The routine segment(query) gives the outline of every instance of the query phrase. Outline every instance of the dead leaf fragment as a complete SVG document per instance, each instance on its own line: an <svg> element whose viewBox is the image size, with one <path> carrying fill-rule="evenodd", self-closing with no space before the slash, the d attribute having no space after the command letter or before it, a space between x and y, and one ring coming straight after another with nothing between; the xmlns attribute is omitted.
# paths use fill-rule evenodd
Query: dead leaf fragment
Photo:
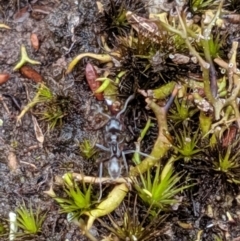
<svg viewBox="0 0 240 241"><path fill-rule="evenodd" d="M46 15L50 14L53 10L51 7L40 5L35 4L31 6L32 8L32 12L38 13L41 14Z"/></svg>
<svg viewBox="0 0 240 241"><path fill-rule="evenodd" d="M4 24L1 24L0 22L0 28L11 29L8 25Z"/></svg>
<svg viewBox="0 0 240 241"><path fill-rule="evenodd" d="M200 241L202 237L203 231L204 230L199 230L197 234L197 237L195 241Z"/></svg>
<svg viewBox="0 0 240 241"><path fill-rule="evenodd" d="M23 76L29 79L31 79L35 82L38 83L43 81L43 77L35 70L29 66L23 66L22 68L21 66L20 72Z"/></svg>
<svg viewBox="0 0 240 241"><path fill-rule="evenodd" d="M94 67L91 63L87 63L85 70L85 73L86 79L90 88L94 94L98 101L104 100L104 98L103 93L95 93L95 92L101 85L102 84L98 81L95 80L98 78L98 75Z"/></svg>
<svg viewBox="0 0 240 241"><path fill-rule="evenodd" d="M228 15L223 15L222 18L226 20L230 23L235 24L239 24L240 22L240 14L226 14Z"/></svg>
<svg viewBox="0 0 240 241"><path fill-rule="evenodd" d="M240 194L239 194L235 197L235 201L236 200L238 205L240 206Z"/></svg>
<svg viewBox="0 0 240 241"><path fill-rule="evenodd" d="M192 223L187 223L179 221L178 220L177 224L184 229L193 229L193 227Z"/></svg>
<svg viewBox="0 0 240 241"><path fill-rule="evenodd" d="M229 145L233 145L231 144L235 141L238 130L238 127L231 125L233 126L231 126L225 131L224 131L222 139L222 146L224 147L228 147Z"/></svg>
<svg viewBox="0 0 240 241"><path fill-rule="evenodd" d="M15 22L22 22L28 18L30 14L29 10L28 12L28 8L27 6L22 8L14 14L13 18Z"/></svg>
<svg viewBox="0 0 240 241"><path fill-rule="evenodd" d="M57 196L54 191L53 188L53 184L50 184L50 186L49 190L45 191L42 192L53 198L57 197Z"/></svg>
<svg viewBox="0 0 240 241"><path fill-rule="evenodd" d="M10 152L9 151L8 160L8 166L11 171L16 171L18 167L18 163L17 158L15 154L16 153Z"/></svg>
<svg viewBox="0 0 240 241"><path fill-rule="evenodd" d="M99 13L103 13L104 12L104 8L103 4L99 1L96 1L97 8Z"/></svg>
<svg viewBox="0 0 240 241"><path fill-rule="evenodd" d="M39 48L39 40L37 34L33 33L32 33L30 37L31 44L33 48L37 51Z"/></svg>
<svg viewBox="0 0 240 241"><path fill-rule="evenodd" d="M190 57L186 56L185 55L176 53L177 54L170 54L169 57L175 64L186 64L190 62Z"/></svg>
<svg viewBox="0 0 240 241"><path fill-rule="evenodd" d="M3 84L9 80L10 76L8 73L0 73L0 85Z"/></svg>
<svg viewBox="0 0 240 241"><path fill-rule="evenodd" d="M32 115L32 119L34 127L35 135L37 140L41 143L45 142L44 141L44 136L40 127L38 123L36 118Z"/></svg>

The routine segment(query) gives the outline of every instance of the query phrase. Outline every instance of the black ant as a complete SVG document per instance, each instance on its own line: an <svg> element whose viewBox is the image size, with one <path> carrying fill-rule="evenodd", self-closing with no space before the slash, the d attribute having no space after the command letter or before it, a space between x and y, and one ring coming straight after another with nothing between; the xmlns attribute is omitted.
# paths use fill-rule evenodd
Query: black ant
<svg viewBox="0 0 240 241"><path fill-rule="evenodd" d="M111 178L115 180L116 179L121 176L122 164L122 158L127 174L128 172L128 167L125 155L131 153L135 152L133 151L122 151L120 147L120 144L122 144L124 140L123 136L122 138L123 126L120 120L121 115L125 112L126 109L129 102L134 99L135 95L136 94L133 94L128 97L122 110L115 116L109 116L101 112L103 115L108 117L109 119L105 126L105 138L106 147L100 144L96 144L96 148L97 147L102 150L110 153L110 156L108 158L100 160L99 172L99 176L100 180L102 178L103 168L103 163L107 161L108 161L108 172ZM100 183L100 191L101 189L101 181ZM99 199L100 200L101 198L101 193Z"/></svg>

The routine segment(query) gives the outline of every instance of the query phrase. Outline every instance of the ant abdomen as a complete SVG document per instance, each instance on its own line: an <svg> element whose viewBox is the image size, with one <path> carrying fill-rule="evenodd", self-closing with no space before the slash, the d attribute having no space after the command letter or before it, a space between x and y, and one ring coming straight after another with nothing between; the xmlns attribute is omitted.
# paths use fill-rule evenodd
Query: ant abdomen
<svg viewBox="0 0 240 241"><path fill-rule="evenodd" d="M121 163L120 163L118 158L114 156L114 157L111 158L108 163L108 170L109 174L112 179L118 179L116 178L120 177L121 173L121 169L122 167Z"/></svg>

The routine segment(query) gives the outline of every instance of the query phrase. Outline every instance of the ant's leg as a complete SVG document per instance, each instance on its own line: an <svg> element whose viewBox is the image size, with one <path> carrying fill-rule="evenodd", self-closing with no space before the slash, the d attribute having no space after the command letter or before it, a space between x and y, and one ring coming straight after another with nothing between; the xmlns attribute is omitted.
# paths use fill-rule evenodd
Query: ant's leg
<svg viewBox="0 0 240 241"><path fill-rule="evenodd" d="M109 152L111 152L110 148L108 148L102 145L98 144L95 145L95 146L102 150Z"/></svg>
<svg viewBox="0 0 240 241"><path fill-rule="evenodd" d="M102 182L101 178L102 180L103 166L103 162L100 162L99 169L99 180L100 178L99 185L100 193L99 196L98 201L99 203L102 197Z"/></svg>
<svg viewBox="0 0 240 241"><path fill-rule="evenodd" d="M97 160L97 163L99 163L99 180L100 178L99 184L100 192L98 200L99 203L102 197L102 182L101 178L102 180L103 168L103 164L104 162L109 160L109 158L107 158L103 159Z"/></svg>
<svg viewBox="0 0 240 241"><path fill-rule="evenodd" d="M122 151L122 155L124 164L124 166L126 170L127 176L128 174L128 167L126 158L125 153L126 155L125 151Z"/></svg>
<svg viewBox="0 0 240 241"><path fill-rule="evenodd" d="M152 159L156 159L154 157L140 151L136 150L126 150L128 151L124 151L125 156L126 154L130 154L135 153L135 152L140 154L141 155L145 157L148 157Z"/></svg>

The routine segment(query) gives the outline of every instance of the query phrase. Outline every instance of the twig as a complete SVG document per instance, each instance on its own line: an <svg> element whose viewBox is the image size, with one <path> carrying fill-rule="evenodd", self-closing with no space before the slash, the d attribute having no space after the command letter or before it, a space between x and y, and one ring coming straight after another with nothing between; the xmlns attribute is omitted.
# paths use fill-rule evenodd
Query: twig
<svg viewBox="0 0 240 241"><path fill-rule="evenodd" d="M80 219L76 222L75 222L78 226L79 224L79 226L83 233L88 239L89 237L89 240L94 241L98 241L98 239L97 239L87 230L86 225L83 219Z"/></svg>
<svg viewBox="0 0 240 241"><path fill-rule="evenodd" d="M6 111L9 116L10 114L10 112L7 106L2 97L2 95L0 95L0 101L2 102L3 106Z"/></svg>
<svg viewBox="0 0 240 241"><path fill-rule="evenodd" d="M24 161L20 161L20 163L24 164L29 165L35 169L36 171L37 167L35 165Z"/></svg>
<svg viewBox="0 0 240 241"><path fill-rule="evenodd" d="M133 177L145 172L151 167L155 165L166 153L169 149L171 145L171 144L167 135L169 135L167 121L167 112L174 99L177 94L179 87L180 86L176 85L172 93L172 94L167 103L166 106L162 107L158 106L154 101L148 98L146 100L147 103L149 108L153 111L157 119L159 131L158 129L158 137L150 154L148 158L147 156L141 163L134 167L130 170L130 176Z"/></svg>
<svg viewBox="0 0 240 241"><path fill-rule="evenodd" d="M116 184L125 183L132 183L132 179L128 178L118 178L113 181L113 179L109 177L102 177L102 178L90 176L85 176L81 174L77 173L72 173L73 178L77 179L79 181L84 181L86 183L98 184L102 182L103 183L111 183Z"/></svg>
<svg viewBox="0 0 240 241"><path fill-rule="evenodd" d="M229 64L220 58L216 58L215 57L214 62L222 68L224 68L226 70L230 69L229 68ZM239 75L240 75L240 70L238 69L233 69L233 73Z"/></svg>

